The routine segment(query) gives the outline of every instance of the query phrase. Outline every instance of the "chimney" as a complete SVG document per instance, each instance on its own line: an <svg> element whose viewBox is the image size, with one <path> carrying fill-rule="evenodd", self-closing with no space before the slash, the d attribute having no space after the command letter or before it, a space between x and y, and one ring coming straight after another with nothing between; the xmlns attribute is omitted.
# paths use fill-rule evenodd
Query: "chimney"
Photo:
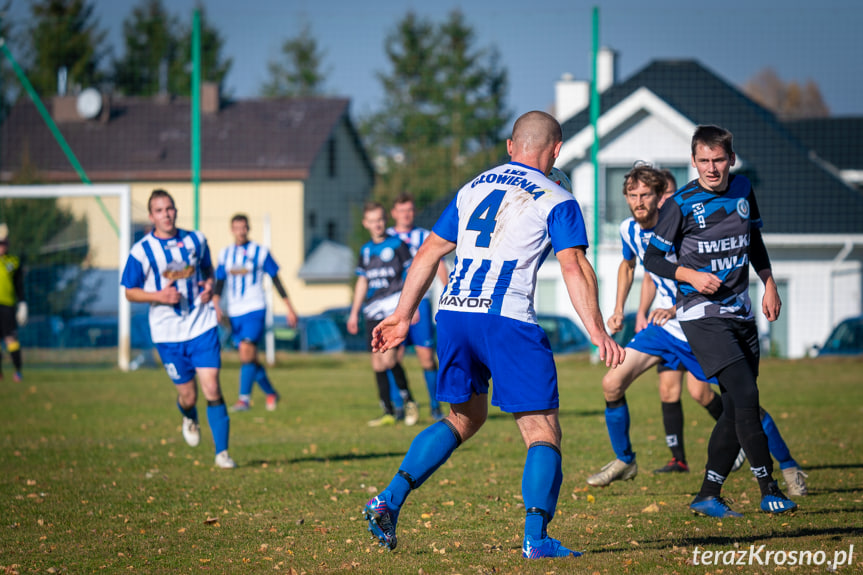
<svg viewBox="0 0 863 575"><path fill-rule="evenodd" d="M77 108L77 99L75 96L65 95L62 96L58 95L52 98L51 103L51 114L56 123L71 122L79 122L84 119L79 115Z"/></svg>
<svg viewBox="0 0 863 575"><path fill-rule="evenodd" d="M220 103L219 84L214 82L203 82L201 88L201 114L214 114L219 111Z"/></svg>
<svg viewBox="0 0 863 575"><path fill-rule="evenodd" d="M565 73L555 84L555 100L554 113L558 121L562 123L579 112L587 107L589 103L589 82L575 80L573 75L569 73Z"/></svg>
<svg viewBox="0 0 863 575"><path fill-rule="evenodd" d="M608 47L602 47L599 51L597 59L597 89L600 94L613 85L617 83L618 79L617 74L617 52Z"/></svg>

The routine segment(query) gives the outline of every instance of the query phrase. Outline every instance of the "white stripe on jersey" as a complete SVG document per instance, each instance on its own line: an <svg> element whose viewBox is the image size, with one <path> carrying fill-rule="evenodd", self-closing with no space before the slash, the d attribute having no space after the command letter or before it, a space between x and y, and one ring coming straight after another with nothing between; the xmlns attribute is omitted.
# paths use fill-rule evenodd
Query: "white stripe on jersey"
<svg viewBox="0 0 863 575"><path fill-rule="evenodd" d="M420 247L430 233L430 231L424 228L416 227L407 232L397 232L394 227L390 227L386 231L387 234L391 236L397 236L410 247L412 256L415 256Z"/></svg>
<svg viewBox="0 0 863 575"><path fill-rule="evenodd" d="M150 233L133 245L129 258L137 261L140 265L144 280L142 288L149 293L165 288L169 279L164 276L168 271L179 271L191 266L194 271L189 278L175 280L174 284L181 296L181 302L174 306L159 304L150 304L149 319L152 342L157 343L182 342L193 339L217 326L216 312L212 303L202 304L200 300L201 287L197 284L204 280L200 267L203 259L209 259L206 240L201 232L180 230L177 236L170 240L160 240Z"/></svg>
<svg viewBox="0 0 863 575"><path fill-rule="evenodd" d="M226 247L220 252L218 260L217 278L224 279L225 283L222 294L227 300L227 313L229 317L236 317L267 308L263 280L266 269L264 269L269 253L267 248L253 241L248 241L245 245L239 246L235 244Z"/></svg>
<svg viewBox="0 0 863 575"><path fill-rule="evenodd" d="M639 263L643 266L644 255L653 233L653 229L645 230L631 217L623 221L620 226L620 234L625 246L624 253L624 258L627 250L637 256ZM645 276L649 276L656 287L656 294L655 307L665 309L673 307L676 301L677 284L674 280L662 277L645 270ZM662 327L678 340L687 341L677 318L667 321ZM665 258L676 263L676 256L672 253L667 253Z"/></svg>

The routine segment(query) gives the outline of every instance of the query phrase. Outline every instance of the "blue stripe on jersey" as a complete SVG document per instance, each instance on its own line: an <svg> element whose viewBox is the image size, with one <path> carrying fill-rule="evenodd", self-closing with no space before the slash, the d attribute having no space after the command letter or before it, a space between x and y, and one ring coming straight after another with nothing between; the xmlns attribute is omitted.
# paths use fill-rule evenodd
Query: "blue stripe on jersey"
<svg viewBox="0 0 863 575"><path fill-rule="evenodd" d="M455 281L453 282L452 289L449 289L450 295L460 295L461 291L461 283L464 279L473 261L472 259L465 259L462 263L462 267L459 274L455 277Z"/></svg>
<svg viewBox="0 0 863 575"><path fill-rule="evenodd" d="M547 217L547 225L552 247L556 254L564 249L575 247L585 247L589 246L584 221L578 204L574 198L558 204L551 209Z"/></svg>
<svg viewBox="0 0 863 575"><path fill-rule="evenodd" d="M513 272L517 266L518 260L510 260L504 262L493 291L492 298L492 303L489 309L489 313L500 316L504 297L506 294L512 279Z"/></svg>
<svg viewBox="0 0 863 575"><path fill-rule="evenodd" d="M481 293L486 276L491 266L491 260L483 259L478 270L474 273L470 283L470 292L469 297L478 297Z"/></svg>
<svg viewBox="0 0 863 575"><path fill-rule="evenodd" d="M157 263L150 244L146 241L141 244L148 260L154 277L156 291L161 291L161 275L160 275Z"/></svg>
<svg viewBox="0 0 863 575"><path fill-rule="evenodd" d="M253 285L257 284L259 279L259 273L258 266L256 265L253 273L251 279L250 283ZM257 264L258 260L259 260L261 247L260 245L255 245L255 251L253 255L252 260Z"/></svg>
<svg viewBox="0 0 863 575"><path fill-rule="evenodd" d="M459 222L458 205L457 207L458 193L447 206L431 230L443 239L456 244L458 234Z"/></svg>

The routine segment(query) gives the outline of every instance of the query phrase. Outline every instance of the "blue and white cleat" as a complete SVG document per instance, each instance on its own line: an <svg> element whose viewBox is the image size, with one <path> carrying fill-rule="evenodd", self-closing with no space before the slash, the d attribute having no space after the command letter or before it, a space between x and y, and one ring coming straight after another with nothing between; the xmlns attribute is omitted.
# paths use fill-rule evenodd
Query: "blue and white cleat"
<svg viewBox="0 0 863 575"><path fill-rule="evenodd" d="M525 536L522 551L523 558L532 559L556 557L579 557L583 554L581 552L573 551L563 546L559 540L549 537L538 540L534 540L531 536Z"/></svg>
<svg viewBox="0 0 863 575"><path fill-rule="evenodd" d="M364 511L364 517L368 522L368 530L378 541L380 545L394 551L397 545L396 528L398 517L398 510L393 510L388 506L387 501L386 492L382 492L366 504Z"/></svg>
<svg viewBox="0 0 863 575"><path fill-rule="evenodd" d="M796 503L789 499L784 494L779 488L777 482L773 481L769 487L769 493L763 496L760 505L762 511L773 514L779 514L796 510L798 506Z"/></svg>
<svg viewBox="0 0 863 575"><path fill-rule="evenodd" d="M726 518L743 517L743 515L732 510L722 497L696 497L690 505L690 509L694 514L719 518Z"/></svg>

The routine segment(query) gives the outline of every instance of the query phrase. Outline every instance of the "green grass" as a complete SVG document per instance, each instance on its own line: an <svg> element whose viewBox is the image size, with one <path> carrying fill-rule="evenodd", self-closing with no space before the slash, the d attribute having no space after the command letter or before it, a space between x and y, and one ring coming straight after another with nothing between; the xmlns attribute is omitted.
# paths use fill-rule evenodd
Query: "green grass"
<svg viewBox="0 0 863 575"><path fill-rule="evenodd" d="M800 499L800 512L773 518L757 511L759 489L747 471L731 475L724 490L745 518L721 521L691 516L686 507L699 487L712 420L690 399L684 398L686 447L693 473L668 478L649 473L667 460L655 374L648 374L627 393L633 421L632 433L641 471L635 480L603 489L587 488L585 478L613 457L604 425L600 380L605 370L579 357L559 359L565 479L551 534L587 554L580 559L527 561L520 557L523 517L520 487L525 450L511 417L493 408L486 426L410 497L400 516L398 550L383 552L367 534L360 510L367 499L387 485L415 435L429 422L425 390L415 358L407 359L408 374L423 408L421 426L369 429L364 422L378 414L373 379L366 355L286 357L269 373L284 398L277 412L265 412L259 390L253 411L232 415L231 454L241 467L232 471L214 468L210 432L204 423L202 445L192 450L182 439L172 386L163 371L149 370L126 374L110 370L29 370L22 385L4 379L0 388L0 511L0 573L144 572L428 573L773 573L777 567L691 566L693 548L723 551L763 544L767 550L838 551L855 545L855 564L839 572L863 572L863 361L849 360L762 361L762 404L771 412L793 452L809 474L810 496ZM228 362L222 379L227 401L235 400L238 365ZM825 572L825 566L787 568L788 573Z"/></svg>

